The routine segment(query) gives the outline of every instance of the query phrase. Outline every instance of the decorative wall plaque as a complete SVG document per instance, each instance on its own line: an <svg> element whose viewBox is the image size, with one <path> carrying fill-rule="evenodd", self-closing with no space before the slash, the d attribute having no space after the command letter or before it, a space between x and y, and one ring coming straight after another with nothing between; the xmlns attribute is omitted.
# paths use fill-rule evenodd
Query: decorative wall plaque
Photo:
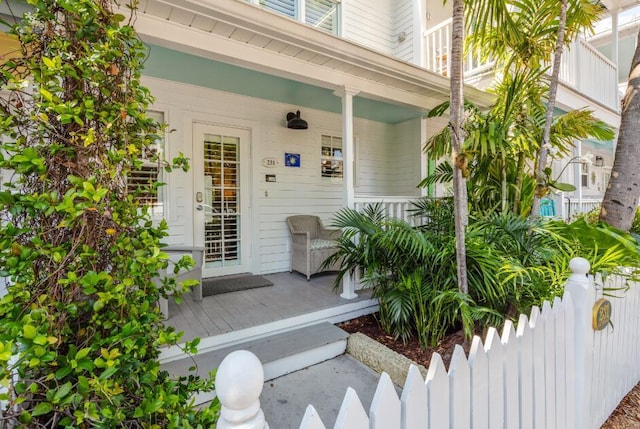
<svg viewBox="0 0 640 429"><path fill-rule="evenodd" d="M300 154L290 153L285 153L285 166L292 167L300 167L301 165L301 159Z"/></svg>

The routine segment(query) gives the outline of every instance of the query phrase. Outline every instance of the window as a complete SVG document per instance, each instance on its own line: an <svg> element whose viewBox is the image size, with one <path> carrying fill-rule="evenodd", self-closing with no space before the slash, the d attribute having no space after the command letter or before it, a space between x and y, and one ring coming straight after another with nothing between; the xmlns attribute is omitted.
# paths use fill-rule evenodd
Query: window
<svg viewBox="0 0 640 429"><path fill-rule="evenodd" d="M296 0L259 0L259 3L263 8L268 9L283 15L294 18L296 17Z"/></svg>
<svg viewBox="0 0 640 429"><path fill-rule="evenodd" d="M585 188L589 186L589 164L585 162L584 162L582 163L581 164L581 186Z"/></svg>
<svg viewBox="0 0 640 429"><path fill-rule="evenodd" d="M154 188L153 184L156 182L162 182L163 176L163 170L161 166L161 162L164 158L164 136L160 135L151 149L152 153L148 156L142 159L142 165L139 170L130 172L127 181L127 188L129 193L134 195L135 199L139 202L140 206L147 206L152 217L160 217L164 216L164 201L162 189ZM159 123L164 123L164 113L157 111L147 111L147 117L152 118ZM157 159L153 159L157 153Z"/></svg>
<svg viewBox="0 0 640 429"><path fill-rule="evenodd" d="M326 178L333 178L342 179L343 175L343 157L342 138L328 135L321 135L321 177Z"/></svg>
<svg viewBox="0 0 640 429"><path fill-rule="evenodd" d="M318 28L331 33L338 34L338 2L333 0L306 0L305 15L305 23L313 27Z"/></svg>
<svg viewBox="0 0 640 429"><path fill-rule="evenodd" d="M338 26L340 0L247 0L253 3L258 4L264 8L283 15L303 22L311 26L334 34L338 34L339 24Z"/></svg>

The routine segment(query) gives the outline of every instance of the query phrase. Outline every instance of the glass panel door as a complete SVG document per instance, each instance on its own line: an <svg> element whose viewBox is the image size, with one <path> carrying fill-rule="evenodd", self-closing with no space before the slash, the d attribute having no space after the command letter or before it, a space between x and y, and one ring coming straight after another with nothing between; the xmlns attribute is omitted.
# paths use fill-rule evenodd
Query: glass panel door
<svg viewBox="0 0 640 429"><path fill-rule="evenodd" d="M202 124L194 124L194 183L196 195L196 209L194 213L194 243L205 247L204 277L248 272L249 249L247 228L248 216L248 196L250 191L247 168L242 164L247 161L249 133L245 130L219 127Z"/></svg>
<svg viewBox="0 0 640 429"><path fill-rule="evenodd" d="M204 207L205 215L205 261L208 267L222 267L241 264L240 222L241 210L239 202L240 198L239 177L240 164L239 153L239 138L232 136L205 134L203 145L204 174L205 184L205 203Z"/></svg>

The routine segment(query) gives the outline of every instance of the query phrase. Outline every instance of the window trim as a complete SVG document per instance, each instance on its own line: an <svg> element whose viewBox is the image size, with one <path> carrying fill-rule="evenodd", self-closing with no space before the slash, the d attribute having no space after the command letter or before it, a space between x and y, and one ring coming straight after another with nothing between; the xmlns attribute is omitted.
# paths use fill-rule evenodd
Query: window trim
<svg viewBox="0 0 640 429"><path fill-rule="evenodd" d="M250 3L270 12L293 19L304 25L314 28L320 31L326 32L337 36L341 36L343 32L342 23L342 0L327 0L336 5L335 18L333 31L328 31L320 27L306 23L306 16L307 2L310 0L293 0L294 14L290 15L285 14L261 4L261 0L245 0Z"/></svg>
<svg viewBox="0 0 640 429"><path fill-rule="evenodd" d="M342 184L344 179L344 141L342 136L332 132L320 132L320 176L323 181L339 184ZM339 176L329 175L331 176L325 176L323 169L324 162L332 162L336 161L342 164ZM326 146L322 140L327 136L330 140L330 146ZM333 143L339 139L340 143L339 146ZM329 153L325 153L325 148L329 148ZM339 155L334 155L339 148Z"/></svg>
<svg viewBox="0 0 640 429"><path fill-rule="evenodd" d="M149 216L154 221L158 221L162 219L169 219L170 210L168 202L169 198L168 192L169 184L169 175L164 171L163 164L167 157L169 130L165 129L160 136L161 138L158 142L161 146L161 156L156 162L152 162L146 159L140 158L143 163L142 167L149 167L153 166L158 168L156 181L165 184L156 190L157 193L156 202L150 205L146 205ZM169 123L169 114L168 110L157 106L152 106L147 109L146 115L150 118L150 114L159 114L155 119L164 123Z"/></svg>

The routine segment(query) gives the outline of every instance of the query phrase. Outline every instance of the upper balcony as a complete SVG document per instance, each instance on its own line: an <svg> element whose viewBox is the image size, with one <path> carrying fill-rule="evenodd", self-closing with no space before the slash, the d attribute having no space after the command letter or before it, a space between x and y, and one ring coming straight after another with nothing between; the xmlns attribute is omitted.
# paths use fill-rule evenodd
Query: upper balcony
<svg viewBox="0 0 640 429"><path fill-rule="evenodd" d="M619 110L619 97L617 81L618 72L615 64L584 39L578 39L564 52L561 64L560 81L565 86L586 98L591 100L616 112ZM451 32L451 18L424 32L425 66L428 69L446 76L449 72L449 63ZM483 61L479 55L469 54L464 62L465 82L481 87L489 84L493 78L494 64L490 61Z"/></svg>

